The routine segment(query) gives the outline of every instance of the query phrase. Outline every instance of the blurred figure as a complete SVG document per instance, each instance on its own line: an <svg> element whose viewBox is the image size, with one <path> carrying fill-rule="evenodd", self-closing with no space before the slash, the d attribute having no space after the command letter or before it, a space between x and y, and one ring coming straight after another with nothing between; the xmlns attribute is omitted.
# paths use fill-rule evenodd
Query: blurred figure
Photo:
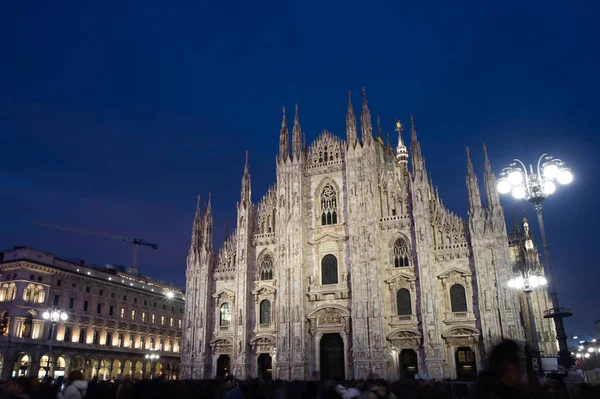
<svg viewBox="0 0 600 399"><path fill-rule="evenodd" d="M346 391L348 399L358 398L361 394L360 390L356 388L356 384L354 382L350 382L346 384Z"/></svg>
<svg viewBox="0 0 600 399"><path fill-rule="evenodd" d="M381 399L385 398L390 399L396 399L396 395L389 391L387 381L382 379L367 381L367 390L359 397L362 399Z"/></svg>
<svg viewBox="0 0 600 399"><path fill-rule="evenodd" d="M29 380L25 377L18 377L20 378L9 380L7 388L7 399L31 399L27 392L29 391Z"/></svg>
<svg viewBox="0 0 600 399"><path fill-rule="evenodd" d="M78 370L75 370L68 374L67 383L63 392L62 399L83 399L87 393L88 383L84 379L82 372Z"/></svg>
<svg viewBox="0 0 600 399"><path fill-rule="evenodd" d="M520 348L518 344L511 340L504 340L493 348L489 355L487 371L480 374L477 385L476 396L479 399L516 399L522 395L522 382L524 375L524 371L520 361Z"/></svg>
<svg viewBox="0 0 600 399"><path fill-rule="evenodd" d="M130 375L125 375L117 391L116 398L117 399L133 399L134 397L134 388L132 380Z"/></svg>
<svg viewBox="0 0 600 399"><path fill-rule="evenodd" d="M245 398L237 383L233 375L228 375L224 383L224 387L225 393L224 391L223 399L245 399Z"/></svg>

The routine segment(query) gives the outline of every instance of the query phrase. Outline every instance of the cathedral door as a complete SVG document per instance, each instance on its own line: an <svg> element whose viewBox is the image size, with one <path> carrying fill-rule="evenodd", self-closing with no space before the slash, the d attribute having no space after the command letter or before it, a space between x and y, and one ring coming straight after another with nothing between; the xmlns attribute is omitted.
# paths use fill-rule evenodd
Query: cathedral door
<svg viewBox="0 0 600 399"><path fill-rule="evenodd" d="M337 332L332 334L324 334L320 342L320 367L321 379L326 380L332 378L338 378L341 380L345 380L345 371L344 348L342 337Z"/></svg>
<svg viewBox="0 0 600 399"><path fill-rule="evenodd" d="M414 377L418 372L418 360L417 355L414 350L410 349L403 349L399 355L400 372L401 378L406 379L414 379Z"/></svg>
<svg viewBox="0 0 600 399"><path fill-rule="evenodd" d="M476 379L477 375L477 366L476 361L475 354L470 348L466 347L461 347L457 349L456 354L457 379L464 381L471 381Z"/></svg>
<svg viewBox="0 0 600 399"><path fill-rule="evenodd" d="M260 378L271 380L272 376L272 359L270 355L265 353L259 355L257 362L258 376Z"/></svg>
<svg viewBox="0 0 600 399"><path fill-rule="evenodd" d="M230 372L230 357L227 355L220 355L217 360L217 378L223 378L227 376Z"/></svg>

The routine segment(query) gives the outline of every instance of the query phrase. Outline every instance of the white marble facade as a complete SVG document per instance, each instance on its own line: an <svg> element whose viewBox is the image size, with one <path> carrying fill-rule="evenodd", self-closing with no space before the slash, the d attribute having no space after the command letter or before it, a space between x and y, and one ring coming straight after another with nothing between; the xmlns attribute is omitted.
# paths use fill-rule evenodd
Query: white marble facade
<svg viewBox="0 0 600 399"><path fill-rule="evenodd" d="M257 203L252 203L250 176L247 155L240 200L237 206L237 226L215 254L212 241L212 217L210 197L202 212L198 203L188 261L182 361L182 378L210 378L228 371L239 378L268 374L277 379L309 379L316 375L346 378L364 378L373 373L386 378L410 377L415 373L427 378L468 378L469 370L483 369L486 351L503 337L525 342L525 333L520 316L521 306L518 296L506 288L513 268L503 210L495 189L495 179L485 153L485 187L487 206L482 205L478 182L468 157L467 180L469 212L467 221L445 208L428 175L412 118L411 123L410 168L401 126L397 124L398 144L395 149L383 142L379 127L377 137L373 137L370 114L363 89L360 130L349 98L345 141L326 130L306 149L297 107L290 141L284 109L277 163L277 181Z"/></svg>

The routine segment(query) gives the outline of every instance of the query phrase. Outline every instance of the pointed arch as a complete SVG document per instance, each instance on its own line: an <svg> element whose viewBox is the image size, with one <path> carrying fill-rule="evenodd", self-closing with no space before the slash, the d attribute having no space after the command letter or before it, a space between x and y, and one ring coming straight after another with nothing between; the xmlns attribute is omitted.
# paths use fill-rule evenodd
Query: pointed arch
<svg viewBox="0 0 600 399"><path fill-rule="evenodd" d="M256 279L261 281L270 280L274 279L274 257L272 253L266 250L261 253L258 259L257 275Z"/></svg>

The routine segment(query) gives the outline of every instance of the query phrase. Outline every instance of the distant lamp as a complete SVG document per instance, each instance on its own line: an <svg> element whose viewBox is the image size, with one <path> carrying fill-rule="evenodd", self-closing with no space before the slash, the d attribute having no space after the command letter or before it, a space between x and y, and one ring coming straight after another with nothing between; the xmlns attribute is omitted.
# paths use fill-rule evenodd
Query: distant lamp
<svg viewBox="0 0 600 399"><path fill-rule="evenodd" d="M168 299L173 299L175 295L176 294L172 291L167 291L165 294Z"/></svg>

